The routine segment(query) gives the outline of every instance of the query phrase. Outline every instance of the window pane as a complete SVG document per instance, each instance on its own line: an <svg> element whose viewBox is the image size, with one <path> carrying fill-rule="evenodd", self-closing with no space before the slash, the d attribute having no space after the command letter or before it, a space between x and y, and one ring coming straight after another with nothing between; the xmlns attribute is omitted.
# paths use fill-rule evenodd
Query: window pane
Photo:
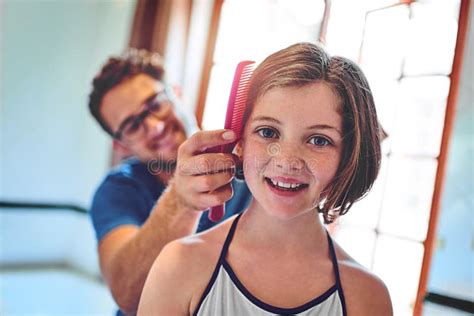
<svg viewBox="0 0 474 316"><path fill-rule="evenodd" d="M236 65L224 64L220 64L213 66L209 83L208 96L207 94L206 106L204 110L202 125L209 130L216 129L220 129L224 127L225 115L230 91Z"/></svg>
<svg viewBox="0 0 474 316"><path fill-rule="evenodd" d="M327 47L333 55L338 55L343 56L355 61L359 60L359 53L365 20L366 8L357 1L333 1L331 5L331 14L329 20L327 32Z"/></svg>
<svg viewBox="0 0 474 316"><path fill-rule="evenodd" d="M390 78L395 79L400 77L404 58L407 28L409 19L409 7L405 5L400 5L390 8L371 12L367 15L363 45L361 51L361 65L366 71L377 75L378 78Z"/></svg>
<svg viewBox="0 0 474 316"><path fill-rule="evenodd" d="M406 241L401 239L385 236L380 236L376 242L374 264L374 271L386 284L390 293L394 309L394 315L413 315L413 309L416 297L424 250L422 244L415 242Z"/></svg>
<svg viewBox="0 0 474 316"><path fill-rule="evenodd" d="M457 18L459 7L459 1L445 2L438 1L430 3L412 3L411 8L412 18L409 25L410 31L407 38L407 55L404 64L404 76L421 75L449 75L451 70L456 40L457 30Z"/></svg>
<svg viewBox="0 0 474 316"><path fill-rule="evenodd" d="M391 149L395 131L395 120L397 107L400 102L400 86L398 80L390 78L385 78L381 77L376 74L368 73L367 76L373 95L378 117L383 128L389 136L382 143L382 148L384 153L387 154Z"/></svg>
<svg viewBox="0 0 474 316"><path fill-rule="evenodd" d="M372 269L372 262L375 246L375 232L373 231L355 228L353 227L345 227L339 230L334 234L334 238L345 251L358 262L364 266L368 269Z"/></svg>
<svg viewBox="0 0 474 316"><path fill-rule="evenodd" d="M428 158L420 159L414 159L391 156L389 160L386 189L383 202L379 231L420 241L425 241L427 230L437 165L437 160Z"/></svg>
<svg viewBox="0 0 474 316"><path fill-rule="evenodd" d="M387 157L383 157L382 163L380 172L372 188L366 196L354 204L348 213L338 218L336 226L344 230L351 227L363 228L369 230L376 230L380 217L380 213L385 186L387 173Z"/></svg>
<svg viewBox="0 0 474 316"><path fill-rule="evenodd" d="M397 108L396 120L392 148L393 152L400 153L423 155L433 157L437 157L439 153L444 122L445 111L450 82L448 77L442 76L428 77L405 78L400 81L400 102Z"/></svg>
<svg viewBox="0 0 474 316"><path fill-rule="evenodd" d="M258 1L248 0L226 0L223 5L214 58L215 63L236 63L241 60L248 59L261 60L271 53L277 50L300 41L306 41L315 42L319 36L319 31L324 10L324 0L303 0L296 6L287 0L276 1L272 0L262 0Z"/></svg>

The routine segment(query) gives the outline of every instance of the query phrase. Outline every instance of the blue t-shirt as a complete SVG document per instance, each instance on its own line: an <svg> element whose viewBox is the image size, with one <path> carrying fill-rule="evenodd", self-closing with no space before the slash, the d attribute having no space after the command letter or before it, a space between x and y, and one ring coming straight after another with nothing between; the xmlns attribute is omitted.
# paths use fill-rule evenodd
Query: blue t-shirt
<svg viewBox="0 0 474 316"><path fill-rule="evenodd" d="M165 187L160 181L149 172L146 165L135 158L127 160L112 170L108 174L98 188L95 193L90 211L90 214L98 242L108 233L112 230L122 225L133 225L140 226L145 222L157 200L164 191ZM251 199L251 195L245 182L234 179L232 183L234 192L232 199L227 202L225 206L225 214L222 221L233 215L242 211L247 207ZM208 211L204 211L198 225L197 232L201 232L217 224L208 219Z"/></svg>
<svg viewBox="0 0 474 316"><path fill-rule="evenodd" d="M135 158L127 160L109 172L96 191L91 205L90 214L98 242L108 233L112 230L122 225L132 225L141 226L147 219L156 202L163 192L166 187L148 171L147 165ZM225 207L225 214L220 222L246 209L251 199L251 194L245 182L234 179L232 183L234 194L231 200L227 201ZM208 219L208 211L204 211L198 225L197 232L203 231L217 224ZM117 316L124 315L121 311L117 311Z"/></svg>

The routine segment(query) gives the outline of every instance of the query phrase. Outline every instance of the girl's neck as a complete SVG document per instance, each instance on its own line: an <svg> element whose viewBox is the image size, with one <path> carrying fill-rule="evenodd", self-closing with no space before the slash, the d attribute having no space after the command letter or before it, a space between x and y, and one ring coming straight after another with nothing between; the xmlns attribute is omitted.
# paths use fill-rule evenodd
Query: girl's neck
<svg viewBox="0 0 474 316"><path fill-rule="evenodd" d="M303 213L292 219L280 219L267 212L254 199L247 210L243 215L239 223L240 236L243 243L253 245L259 248L278 251L284 251L288 253L306 251L314 252L319 250L324 257L327 253L327 240L326 231L321 222L317 211L313 210Z"/></svg>

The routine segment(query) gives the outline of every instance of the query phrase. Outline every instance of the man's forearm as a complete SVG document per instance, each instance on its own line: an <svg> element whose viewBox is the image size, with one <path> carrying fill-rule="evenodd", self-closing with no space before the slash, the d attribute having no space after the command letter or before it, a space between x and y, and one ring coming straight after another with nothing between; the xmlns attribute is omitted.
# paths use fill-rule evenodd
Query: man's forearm
<svg viewBox="0 0 474 316"><path fill-rule="evenodd" d="M138 307L140 297L147 275L154 261L165 245L171 241L192 234L195 230L200 213L180 204L177 198L172 185L170 185L167 190L161 197L150 214L150 216L140 229L125 243L116 251L107 268L108 271L104 271L115 299L124 312L135 312Z"/></svg>

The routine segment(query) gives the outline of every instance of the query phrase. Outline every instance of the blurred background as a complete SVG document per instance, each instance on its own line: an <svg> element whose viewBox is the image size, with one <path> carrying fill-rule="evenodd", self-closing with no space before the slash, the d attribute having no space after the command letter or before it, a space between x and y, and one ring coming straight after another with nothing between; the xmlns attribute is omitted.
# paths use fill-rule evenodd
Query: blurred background
<svg viewBox="0 0 474 316"><path fill-rule="evenodd" d="M272 52L299 41L324 42L330 53L354 59L364 69L374 93L380 119L389 136L383 145L384 156L381 173L371 193L329 229L341 245L361 263L381 277L389 288L396 315L471 315L474 311L474 255L474 171L473 42L474 40L471 0L360 0L0 0L0 148L0 315L113 315L116 307L100 276L94 234L87 213L95 188L118 157L112 150L111 142L89 115L87 103L92 78L109 56L119 54L128 46L159 51L165 58L168 83L180 87L185 106L195 114L204 129L222 128L235 64L242 59L260 60Z"/></svg>

